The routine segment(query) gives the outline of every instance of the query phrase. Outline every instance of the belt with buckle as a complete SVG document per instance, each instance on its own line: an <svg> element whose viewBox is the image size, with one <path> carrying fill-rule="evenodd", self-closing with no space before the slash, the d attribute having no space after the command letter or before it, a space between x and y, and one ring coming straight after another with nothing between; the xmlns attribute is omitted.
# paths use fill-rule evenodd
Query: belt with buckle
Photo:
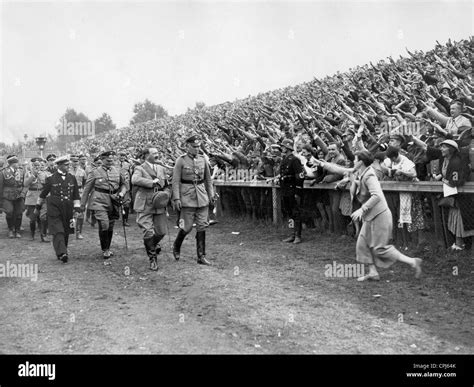
<svg viewBox="0 0 474 387"><path fill-rule="evenodd" d="M204 183L205 180L204 179L198 180L187 180L181 179L181 183L184 184L200 184Z"/></svg>

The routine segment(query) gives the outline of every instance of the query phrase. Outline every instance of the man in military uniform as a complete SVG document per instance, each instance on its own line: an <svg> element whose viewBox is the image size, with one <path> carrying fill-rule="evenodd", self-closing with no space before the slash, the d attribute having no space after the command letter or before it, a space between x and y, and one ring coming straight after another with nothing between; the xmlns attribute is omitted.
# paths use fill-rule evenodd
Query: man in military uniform
<svg viewBox="0 0 474 387"><path fill-rule="evenodd" d="M161 251L161 247L159 243L167 233L167 220L166 207L170 198L170 189L164 167L158 164L159 154L156 148L150 147L144 150L145 162L135 168L132 178L132 184L138 188L135 197L134 208L137 213L137 223L142 230L145 248L150 261L150 270L158 271L157 256Z"/></svg>
<svg viewBox="0 0 474 387"><path fill-rule="evenodd" d="M78 155L79 161L79 166L87 173L88 171L87 156L83 154L79 154L81 155Z"/></svg>
<svg viewBox="0 0 474 387"><path fill-rule="evenodd" d="M75 177L77 182L80 196L82 195L84 186L86 181L86 174L85 170L81 167L79 162L80 158L76 155L70 155L70 168L69 172ZM82 240L83 238L82 234L84 219L84 213L82 212L77 215L76 221L76 239Z"/></svg>
<svg viewBox="0 0 474 387"><path fill-rule="evenodd" d="M123 172L127 175L129 188L133 183L131 182L132 170L132 165L128 162L126 158L127 156L126 152L122 151L119 154L119 161L118 165ZM130 194L131 190L127 191L123 199L123 208L122 219L125 226L128 227L130 226L128 222L129 214L130 212L131 196Z"/></svg>
<svg viewBox="0 0 474 387"><path fill-rule="evenodd" d="M46 157L47 165L47 169L46 169L51 175L55 173L56 171L56 166L55 161L57 157L55 154L50 154Z"/></svg>
<svg viewBox="0 0 474 387"><path fill-rule="evenodd" d="M114 166L115 151L109 151L101 153L102 166L96 168L91 171L87 179L81 199L81 209L83 212L91 194L88 208L93 212L93 216L99 224L99 238L104 260L104 264L109 265L108 259L114 254L110 250L115 220L119 219L119 207L128 188L127 178L120 169Z"/></svg>
<svg viewBox="0 0 474 387"><path fill-rule="evenodd" d="M180 257L180 248L185 237L192 229L194 221L196 223L197 257L197 262L200 264L210 265L205 256L205 230L208 226L208 212L209 204L214 202L214 194L209 165L202 156L198 155L200 146L200 142L197 136L191 136L186 141L186 154L178 158L174 166L172 182L173 197L173 206L179 213L179 231L173 246L173 255L177 261Z"/></svg>
<svg viewBox="0 0 474 387"><path fill-rule="evenodd" d="M280 165L280 178L279 178L281 193L281 203L282 209L292 222L293 230L293 234L282 241L296 244L301 243L301 235L302 225L300 208L304 178L304 169L299 158L296 157L293 152L294 148L293 141L285 138L282 142L282 154L283 158Z"/></svg>
<svg viewBox="0 0 474 387"><path fill-rule="evenodd" d="M80 205L80 197L77 182L74 176L68 173L69 165L69 160L66 155L55 160L57 167L56 173L46 178L45 184L39 196L35 212L39 213L45 201L47 202L47 213L49 230L53 237L53 245L57 258L65 264L68 260L68 254L67 250L69 238L69 234L74 233L74 224L73 213L81 212Z"/></svg>
<svg viewBox="0 0 474 387"><path fill-rule="evenodd" d="M24 186L25 173L24 169L19 166L19 159L14 155L9 155L7 158L7 166L0 170L0 207L4 209L8 226L10 238L21 238L20 231L22 220L22 216L25 206L24 202L27 190Z"/></svg>
<svg viewBox="0 0 474 387"><path fill-rule="evenodd" d="M31 240L34 240L37 223L40 230L41 240L43 242L49 242L46 238L46 228L44 228L42 223L46 221L47 216L46 205L44 205L38 215L35 210L39 195L42 190L48 176L42 166L43 159L39 157L31 158L31 170L27 172L26 171L24 185L28 190L25 197L26 215L30 220L30 226Z"/></svg>

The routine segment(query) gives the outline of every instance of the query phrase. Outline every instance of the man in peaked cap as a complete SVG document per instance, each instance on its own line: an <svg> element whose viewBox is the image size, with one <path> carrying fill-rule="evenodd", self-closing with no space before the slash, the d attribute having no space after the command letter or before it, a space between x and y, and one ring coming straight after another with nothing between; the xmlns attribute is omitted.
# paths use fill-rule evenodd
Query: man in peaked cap
<svg viewBox="0 0 474 387"><path fill-rule="evenodd" d="M39 195L45 184L48 175L46 171L42 169L42 163L44 160L40 157L31 158L31 170L27 172L26 171L24 185L28 190L25 197L26 215L30 220L30 226L31 240L35 240L36 224L40 228L41 242L50 242L46 239L47 227L43 224L47 222L47 212L46 205L44 205L39 213L35 210Z"/></svg>
<svg viewBox="0 0 474 387"><path fill-rule="evenodd" d="M135 197L134 208L137 213L136 221L143 232L143 238L146 251L150 261L150 270L154 271L158 270L157 257L161 251L160 242L167 233L167 218L166 209L170 196L170 189L164 167L158 164L159 160L158 150L153 147L148 147L144 150L145 162L135 167L132 178L132 183L137 189ZM161 194L164 198L164 200L159 199Z"/></svg>
<svg viewBox="0 0 474 387"><path fill-rule="evenodd" d="M113 254L110 250L115 220L119 220L119 208L126 192L129 188L127 176L114 165L115 151L106 151L101 154L102 165L92 170L88 176L81 199L81 209L83 212L91 194L88 208L93 211L93 215L99 226L99 238L105 265L111 264L108 260Z"/></svg>
<svg viewBox="0 0 474 387"><path fill-rule="evenodd" d="M57 258L65 264L68 260L68 248L69 234L73 234L75 226L73 218L73 213L80 213L80 199L78 187L75 177L68 172L70 163L68 156L63 156L56 159L55 162L57 169L55 173L47 178L38 199L36 207L37 212L40 212L45 200L47 203L47 214L49 231L53 236L53 245Z"/></svg>
<svg viewBox="0 0 474 387"><path fill-rule="evenodd" d="M198 154L201 142L197 136L193 135L186 140L186 154L178 158L174 166L172 184L172 191L173 205L179 214L179 231L173 246L173 253L176 260L180 259L180 249L183 241L187 234L192 230L194 221L196 224L196 230L197 262L200 264L210 265L211 263L206 259L205 244L205 231L208 226L208 214L209 204L214 202L214 194L209 165L205 159Z"/></svg>
<svg viewBox="0 0 474 387"><path fill-rule="evenodd" d="M51 174L55 173L56 169L56 166L55 161L57 157L55 154L49 154L48 156L47 154L46 160L48 165L47 167L47 171Z"/></svg>
<svg viewBox="0 0 474 387"><path fill-rule="evenodd" d="M280 177L281 203L282 209L292 222L293 227L293 231L291 236L283 240L284 242L297 244L301 242L301 235L302 225L300 208L301 204L302 191L304 179L304 169L299 159L293 154L294 146L293 140L285 139L282 142L282 154L283 158L280 165Z"/></svg>
<svg viewBox="0 0 474 387"><path fill-rule="evenodd" d="M20 231L22 220L22 216L24 209L24 200L28 189L24 187L25 171L19 164L19 158L15 155L10 155L6 157L7 167L4 167L0 172L0 207L4 209L8 226L10 238L21 238Z"/></svg>

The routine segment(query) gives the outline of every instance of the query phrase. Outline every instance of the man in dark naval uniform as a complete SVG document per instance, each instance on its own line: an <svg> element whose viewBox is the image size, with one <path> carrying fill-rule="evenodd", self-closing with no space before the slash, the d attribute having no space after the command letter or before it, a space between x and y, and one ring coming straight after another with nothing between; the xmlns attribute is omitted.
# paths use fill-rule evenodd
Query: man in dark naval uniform
<svg viewBox="0 0 474 387"><path fill-rule="evenodd" d="M285 139L282 143L282 154L283 158L280 167L280 175L281 203L282 209L289 218L293 229L293 234L282 241L296 244L301 243L301 232L302 228L301 213L301 201L304 178L304 169L300 161L293 153L294 148L293 141L289 139Z"/></svg>
<svg viewBox="0 0 474 387"><path fill-rule="evenodd" d="M116 155L114 151L109 151L101 153L102 166L92 170L88 176L81 199L81 209L84 210L90 194L89 208L93 214L99 225L99 238L104 260L104 264L109 265L108 259L114 254L110 250L115 220L118 220L120 215L119 208L129 187L128 182L128 176L118 168L114 166L114 156Z"/></svg>
<svg viewBox="0 0 474 387"><path fill-rule="evenodd" d="M47 215L49 232L53 235L53 245L57 258L65 264L68 260L68 254L67 249L69 238L69 234L75 233L75 224L73 216L74 212L78 214L81 212L80 205L80 197L76 178L68 172L69 168L69 160L66 155L55 160L57 168L56 172L52 175L46 178L46 182L39 196L36 209L38 215L44 202L47 201Z"/></svg>
<svg viewBox="0 0 474 387"><path fill-rule="evenodd" d="M185 236L193 229L193 223L196 223L196 228L197 262L200 264L210 265L205 256L205 230L208 226L208 215L209 203L214 204L214 194L209 165L205 158L199 155L200 142L197 136L191 136L186 141L186 149L187 153L178 158L174 166L172 182L172 191L173 205L179 214L179 231L173 246L173 254L176 260L180 259L180 249Z"/></svg>

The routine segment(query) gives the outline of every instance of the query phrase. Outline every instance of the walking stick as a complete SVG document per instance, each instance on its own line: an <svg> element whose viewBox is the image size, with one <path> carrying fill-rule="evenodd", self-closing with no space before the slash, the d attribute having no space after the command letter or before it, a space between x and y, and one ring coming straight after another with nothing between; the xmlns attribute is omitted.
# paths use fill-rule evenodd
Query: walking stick
<svg viewBox="0 0 474 387"><path fill-rule="evenodd" d="M120 207L122 215L122 223L124 235L125 242L125 246L126 250L128 250L128 246L126 233L125 220L124 218L125 212L122 201L120 201Z"/></svg>

